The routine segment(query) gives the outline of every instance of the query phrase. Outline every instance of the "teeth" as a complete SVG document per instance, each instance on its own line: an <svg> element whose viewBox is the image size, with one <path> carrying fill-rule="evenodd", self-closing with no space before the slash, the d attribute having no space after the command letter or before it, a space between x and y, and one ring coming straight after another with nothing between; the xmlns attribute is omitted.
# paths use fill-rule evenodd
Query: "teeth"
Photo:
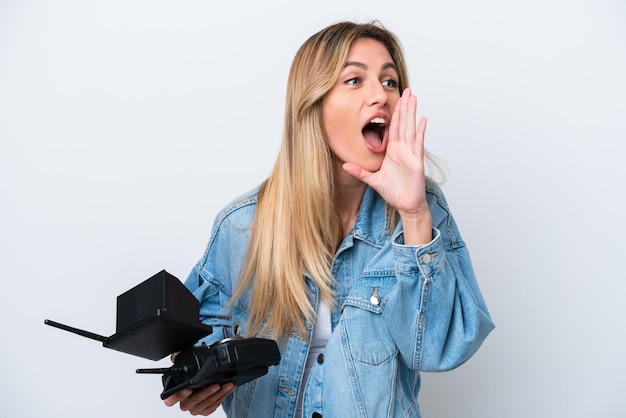
<svg viewBox="0 0 626 418"><path fill-rule="evenodd" d="M378 118L374 118L369 122L372 124L379 124L383 125L387 123L386 122L383 118L377 117Z"/></svg>

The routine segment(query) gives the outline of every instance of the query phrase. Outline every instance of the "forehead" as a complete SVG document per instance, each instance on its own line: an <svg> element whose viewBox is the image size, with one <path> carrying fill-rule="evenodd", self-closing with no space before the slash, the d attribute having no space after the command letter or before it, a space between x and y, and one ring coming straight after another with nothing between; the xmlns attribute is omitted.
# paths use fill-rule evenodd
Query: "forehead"
<svg viewBox="0 0 626 418"><path fill-rule="evenodd" d="M367 63L365 62L393 63L393 59L384 44L377 40L369 38L359 38L353 42L349 49L346 61L348 62L346 63L355 62Z"/></svg>

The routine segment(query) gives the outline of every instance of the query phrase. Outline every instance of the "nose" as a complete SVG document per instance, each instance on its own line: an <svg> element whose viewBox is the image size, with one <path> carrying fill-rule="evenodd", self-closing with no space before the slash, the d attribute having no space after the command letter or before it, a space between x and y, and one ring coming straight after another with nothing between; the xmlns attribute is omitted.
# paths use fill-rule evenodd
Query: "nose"
<svg viewBox="0 0 626 418"><path fill-rule="evenodd" d="M369 105L379 105L384 106L388 104L388 93L380 82L372 82L369 92Z"/></svg>

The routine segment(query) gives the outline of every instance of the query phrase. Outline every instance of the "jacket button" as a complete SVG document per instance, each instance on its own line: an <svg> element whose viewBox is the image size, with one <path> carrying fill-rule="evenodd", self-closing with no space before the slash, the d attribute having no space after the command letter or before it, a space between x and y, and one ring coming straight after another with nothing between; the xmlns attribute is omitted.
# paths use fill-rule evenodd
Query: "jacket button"
<svg viewBox="0 0 626 418"><path fill-rule="evenodd" d="M432 261L433 257L435 257L436 254L424 254L421 258L421 262L424 264L428 264Z"/></svg>
<svg viewBox="0 0 626 418"><path fill-rule="evenodd" d="M377 306L378 305L380 304L381 300L379 293L378 288L374 288L374 291L371 297L370 298L370 303Z"/></svg>
<svg viewBox="0 0 626 418"><path fill-rule="evenodd" d="M320 413L316 412L315 411L312 415L312 418L322 418L322 415Z"/></svg>
<svg viewBox="0 0 626 418"><path fill-rule="evenodd" d="M317 360L318 364L322 364L324 361L324 356L321 352L317 357ZM321 418L321 415L320 416Z"/></svg>

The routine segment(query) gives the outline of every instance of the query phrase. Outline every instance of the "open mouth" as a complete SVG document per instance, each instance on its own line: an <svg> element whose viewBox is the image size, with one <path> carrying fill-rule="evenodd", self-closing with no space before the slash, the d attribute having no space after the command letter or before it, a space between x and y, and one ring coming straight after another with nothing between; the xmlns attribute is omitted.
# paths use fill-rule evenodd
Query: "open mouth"
<svg viewBox="0 0 626 418"><path fill-rule="evenodd" d="M376 117L366 124L362 131L363 135L368 146L372 151L379 152L384 150L385 135L387 128L387 123L385 119L378 117Z"/></svg>

